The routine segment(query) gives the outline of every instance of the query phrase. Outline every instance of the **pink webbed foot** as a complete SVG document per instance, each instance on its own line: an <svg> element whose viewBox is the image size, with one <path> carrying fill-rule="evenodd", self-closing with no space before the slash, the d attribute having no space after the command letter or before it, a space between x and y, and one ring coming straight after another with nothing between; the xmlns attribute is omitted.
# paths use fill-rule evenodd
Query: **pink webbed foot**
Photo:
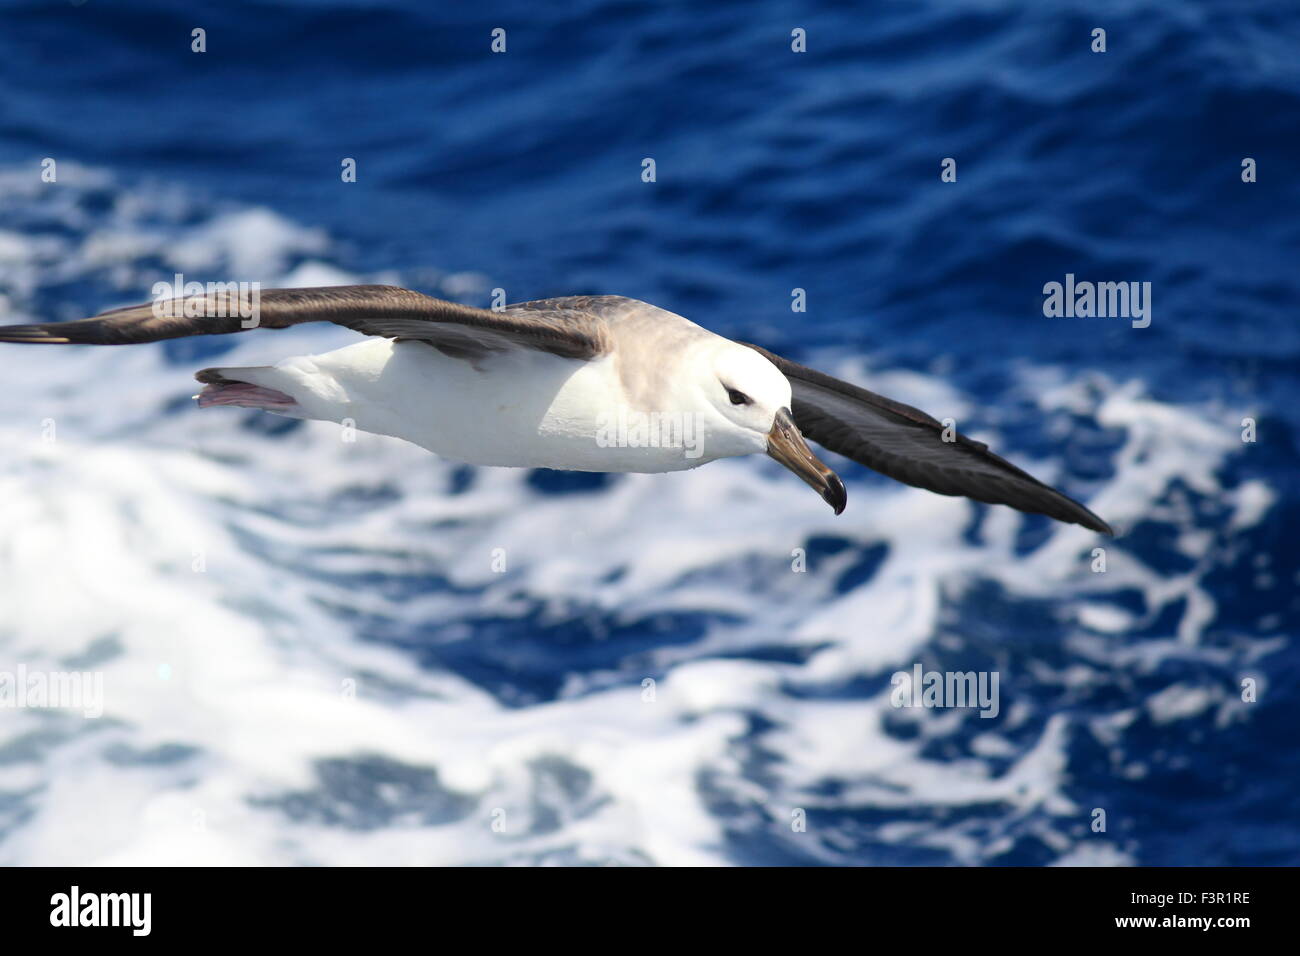
<svg viewBox="0 0 1300 956"><path fill-rule="evenodd" d="M196 397L199 408L218 406L232 406L254 408L275 411L286 409L296 405L295 400L291 396L273 389L241 382L208 383Z"/></svg>

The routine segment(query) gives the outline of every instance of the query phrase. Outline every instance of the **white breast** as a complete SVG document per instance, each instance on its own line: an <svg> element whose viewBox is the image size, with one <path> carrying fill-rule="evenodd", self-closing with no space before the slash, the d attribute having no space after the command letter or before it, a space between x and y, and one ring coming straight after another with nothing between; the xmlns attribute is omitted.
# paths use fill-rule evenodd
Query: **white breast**
<svg viewBox="0 0 1300 956"><path fill-rule="evenodd" d="M479 367L447 356L426 344L374 338L329 353L286 360L276 368L295 384L292 390L307 417L339 422L349 419L361 430L403 438L446 458L478 465L555 468L584 471L662 472L689 469L721 456L708 454L711 415L691 409L691 396L668 397L661 409L634 408L627 400L612 357L583 362L525 349L496 353Z"/></svg>

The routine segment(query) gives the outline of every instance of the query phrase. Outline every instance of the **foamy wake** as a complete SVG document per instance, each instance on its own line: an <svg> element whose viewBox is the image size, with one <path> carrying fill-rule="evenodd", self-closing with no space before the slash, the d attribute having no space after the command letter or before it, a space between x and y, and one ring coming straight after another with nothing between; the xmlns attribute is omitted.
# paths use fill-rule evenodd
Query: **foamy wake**
<svg viewBox="0 0 1300 956"><path fill-rule="evenodd" d="M996 508L968 535L972 504L886 483L856 484L842 519L769 462L727 460L684 475L619 477L585 492L546 494L519 471L462 469L399 442L312 423L286 430L255 412L193 409L192 363L168 363L163 349L10 349L0 354L0 669L102 671L104 716L36 709L0 710L0 862L28 864L450 864L504 862L712 864L779 860L983 863L1025 837L1040 840L1057 862L1122 863L1137 860L1141 845L1088 832L1089 807L1069 787L1070 744L1087 735L1123 761L1126 728L1140 713L1168 722L1215 710L1222 726L1248 717L1218 685L1171 684L1156 694L1068 706L1042 688L1111 685L1183 657L1232 675L1265 651L1202 646L1215 606L1204 587L1208 541L1179 494L1219 501L1241 529L1266 518L1272 493L1257 482L1222 488L1216 474L1241 445L1214 412L1152 401L1141 386L1034 366L1023 373L1045 421L1111 429L1121 443L1090 505L1122 529L1152 515L1172 526L1189 571L1158 572L1117 542L1062 525L1027 549L1020 515ZM260 209L204 208L169 189L120 186L93 170L62 171L58 190L31 185L29 172L0 172L0 223L0 286L6 321L39 321L33 309L64 287L130 302L172 271L285 285L356 281L334 261L330 238ZM1002 717L987 722L971 711L899 711L890 704L889 674L918 662L1002 670ZM348 331L325 327L241 336L223 364L257 364L350 341ZM926 375L875 375L875 386L923 404L945 387ZM1052 627L1043 641L1020 629L1041 618ZM791 571L798 548L808 551L807 572ZM1096 546L1106 547L1106 573L1094 572Z"/></svg>

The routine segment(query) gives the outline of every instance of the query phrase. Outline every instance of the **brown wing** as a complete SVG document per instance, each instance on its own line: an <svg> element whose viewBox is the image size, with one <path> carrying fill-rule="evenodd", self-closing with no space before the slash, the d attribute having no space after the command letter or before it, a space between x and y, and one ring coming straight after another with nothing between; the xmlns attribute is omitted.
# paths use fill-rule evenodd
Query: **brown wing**
<svg viewBox="0 0 1300 956"><path fill-rule="evenodd" d="M263 290L255 301L234 291L167 300L112 310L91 318L67 322L0 326L0 343L127 345L197 335L230 334L257 328L283 328L308 322L327 321L369 335L424 341L455 357L474 358L490 352L523 347L577 359L590 359L607 350L604 326L585 312L511 309L499 313L441 300L399 287L373 285Z"/></svg>
<svg viewBox="0 0 1300 956"><path fill-rule="evenodd" d="M808 439L898 481L945 495L962 496L990 504L1004 504L1025 512L1042 514L1110 535L1114 533L1109 525L1081 504L1046 485L989 450L987 446L953 431L951 441L943 441L944 425L924 412L790 361L749 343L744 343L764 355L786 375L793 389L792 410L796 425Z"/></svg>

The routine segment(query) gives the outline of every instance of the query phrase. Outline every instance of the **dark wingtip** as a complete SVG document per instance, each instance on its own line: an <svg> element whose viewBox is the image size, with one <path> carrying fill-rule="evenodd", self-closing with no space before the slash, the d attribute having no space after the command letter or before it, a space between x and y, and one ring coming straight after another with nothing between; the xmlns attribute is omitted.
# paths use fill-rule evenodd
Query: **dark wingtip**
<svg viewBox="0 0 1300 956"><path fill-rule="evenodd" d="M1073 499L1067 499L1077 509L1075 514L1067 518L1063 516L1054 516L1061 520L1068 520L1089 530L1111 537L1115 537L1115 532L1107 522Z"/></svg>
<svg viewBox="0 0 1300 956"><path fill-rule="evenodd" d="M69 339L65 336L52 334L47 326L37 324L27 325L0 326L0 342L5 342L31 344L71 344Z"/></svg>

